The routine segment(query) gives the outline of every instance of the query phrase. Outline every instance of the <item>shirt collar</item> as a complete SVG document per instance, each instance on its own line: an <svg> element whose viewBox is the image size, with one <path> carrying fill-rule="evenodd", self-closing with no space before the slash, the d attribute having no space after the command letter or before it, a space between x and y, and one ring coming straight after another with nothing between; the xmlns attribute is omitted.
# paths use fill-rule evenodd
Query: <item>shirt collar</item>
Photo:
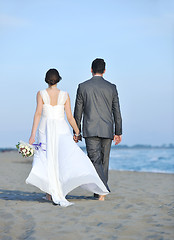
<svg viewBox="0 0 174 240"><path fill-rule="evenodd" d="M101 77L103 76L97 74L92 77L98 76Z"/></svg>

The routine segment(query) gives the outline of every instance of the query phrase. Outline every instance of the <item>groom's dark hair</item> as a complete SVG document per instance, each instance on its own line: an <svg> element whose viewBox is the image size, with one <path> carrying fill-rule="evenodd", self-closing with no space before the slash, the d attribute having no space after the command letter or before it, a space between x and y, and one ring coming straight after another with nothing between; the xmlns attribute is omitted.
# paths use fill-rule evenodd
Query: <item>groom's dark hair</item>
<svg viewBox="0 0 174 240"><path fill-rule="evenodd" d="M105 66L106 64L104 60L99 58L97 58L92 62L92 66L91 67L94 74L98 73L103 74L105 69Z"/></svg>
<svg viewBox="0 0 174 240"><path fill-rule="evenodd" d="M59 76L59 72L55 69L50 69L46 72L45 81L45 82L49 84L49 85L53 85L57 83L62 79L60 75Z"/></svg>

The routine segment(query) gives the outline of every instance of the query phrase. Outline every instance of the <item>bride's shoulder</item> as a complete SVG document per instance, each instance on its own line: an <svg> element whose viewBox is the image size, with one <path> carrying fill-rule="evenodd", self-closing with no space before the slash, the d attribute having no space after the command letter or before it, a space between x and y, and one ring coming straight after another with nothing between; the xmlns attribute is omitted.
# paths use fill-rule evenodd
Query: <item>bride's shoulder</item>
<svg viewBox="0 0 174 240"><path fill-rule="evenodd" d="M65 94L66 93L68 92L64 90L62 90L60 88L60 92Z"/></svg>
<svg viewBox="0 0 174 240"><path fill-rule="evenodd" d="M61 94L65 96L69 96L68 92L66 91L60 90Z"/></svg>
<svg viewBox="0 0 174 240"><path fill-rule="evenodd" d="M45 91L46 93L46 89L42 89L44 90L40 90L37 92L37 96L41 96L41 98L44 98L45 94L46 95Z"/></svg>
<svg viewBox="0 0 174 240"><path fill-rule="evenodd" d="M41 89L43 90L39 90L38 93L42 94L43 93L47 90L45 89Z"/></svg>
<svg viewBox="0 0 174 240"><path fill-rule="evenodd" d="M59 100L60 99L62 99L62 103L65 104L67 99L68 99L69 95L67 91L62 91L61 89L60 94Z"/></svg>

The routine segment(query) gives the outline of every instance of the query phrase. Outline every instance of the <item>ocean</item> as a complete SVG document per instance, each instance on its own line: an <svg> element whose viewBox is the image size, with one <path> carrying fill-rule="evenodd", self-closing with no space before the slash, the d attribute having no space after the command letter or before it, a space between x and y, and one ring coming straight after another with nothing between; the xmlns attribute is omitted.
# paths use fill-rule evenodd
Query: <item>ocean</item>
<svg viewBox="0 0 174 240"><path fill-rule="evenodd" d="M111 170L128 171L147 172L166 173L170 173L168 174L174 173L174 148L162 148L158 147L158 148L153 147L149 148L118 148L114 146L111 148L109 169ZM85 148L82 149L86 152Z"/></svg>
<svg viewBox="0 0 174 240"><path fill-rule="evenodd" d="M129 171L146 172L150 172L174 174L174 147L162 147L121 147L121 144L119 148L119 146L112 146L111 148L110 157L109 168L110 170ZM2 149L0 148L0 152L15 150L10 148ZM82 145L82 149L86 154L86 148Z"/></svg>

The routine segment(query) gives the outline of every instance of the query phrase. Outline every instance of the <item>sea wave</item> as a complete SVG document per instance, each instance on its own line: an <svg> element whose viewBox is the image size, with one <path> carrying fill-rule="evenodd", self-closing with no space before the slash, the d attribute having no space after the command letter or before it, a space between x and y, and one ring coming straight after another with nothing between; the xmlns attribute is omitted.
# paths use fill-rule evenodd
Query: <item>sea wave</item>
<svg viewBox="0 0 174 240"><path fill-rule="evenodd" d="M149 172L160 173L167 173L171 174L174 173L174 149L131 149L123 150L119 149L119 151L111 149L110 164L110 169L114 170L125 171Z"/></svg>

